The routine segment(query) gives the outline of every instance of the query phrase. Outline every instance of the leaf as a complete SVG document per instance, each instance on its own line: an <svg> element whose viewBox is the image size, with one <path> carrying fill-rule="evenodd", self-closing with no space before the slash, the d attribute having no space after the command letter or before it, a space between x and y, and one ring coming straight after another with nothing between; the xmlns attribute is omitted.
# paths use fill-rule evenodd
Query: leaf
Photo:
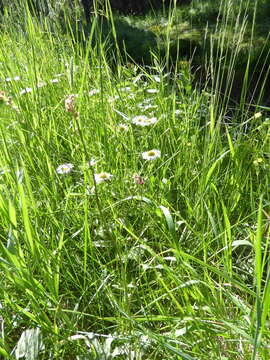
<svg viewBox="0 0 270 360"><path fill-rule="evenodd" d="M33 329L28 329L23 332L16 346L15 354L15 358L18 359L25 357L25 359L30 360L34 360L38 359L39 352L44 349L44 345L42 339L40 328L35 328Z"/></svg>
<svg viewBox="0 0 270 360"><path fill-rule="evenodd" d="M175 224L172 217L170 212L169 209L161 205L159 207L161 210L164 216L169 230L172 236L176 239Z"/></svg>
<svg viewBox="0 0 270 360"><path fill-rule="evenodd" d="M223 158L224 157L229 153L227 152L231 152L230 151L229 149L228 151L224 152L213 164L209 170L206 176L205 181L205 186L207 185L216 167Z"/></svg>
<svg viewBox="0 0 270 360"><path fill-rule="evenodd" d="M252 247L253 246L252 243L247 240L236 240L232 242L232 247L237 248L235 247L241 246L245 246L243 245L250 246Z"/></svg>

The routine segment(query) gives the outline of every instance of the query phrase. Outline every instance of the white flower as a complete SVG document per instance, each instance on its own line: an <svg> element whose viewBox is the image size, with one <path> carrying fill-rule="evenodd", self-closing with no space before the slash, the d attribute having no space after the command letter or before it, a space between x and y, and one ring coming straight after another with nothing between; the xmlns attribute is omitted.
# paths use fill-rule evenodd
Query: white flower
<svg viewBox="0 0 270 360"><path fill-rule="evenodd" d="M132 123L139 126L143 127L145 126L149 126L155 124L157 122L157 118L154 117L150 118L146 117L148 116L141 115L133 118Z"/></svg>
<svg viewBox="0 0 270 360"><path fill-rule="evenodd" d="M145 160L153 160L161 157L161 152L159 150L153 149L142 153L142 158Z"/></svg>
<svg viewBox="0 0 270 360"><path fill-rule="evenodd" d="M32 88L30 88L26 87L28 88L23 89L20 91L20 95L24 95L23 94L32 92Z"/></svg>
<svg viewBox="0 0 270 360"><path fill-rule="evenodd" d="M66 174L72 171L72 170L74 166L74 165L70 163L66 163L64 164L63 164L57 167L56 172L59 174Z"/></svg>
<svg viewBox="0 0 270 360"><path fill-rule="evenodd" d="M157 108L158 106L157 105L153 105L149 104L149 105L142 106L141 108L145 111L151 109Z"/></svg>
<svg viewBox="0 0 270 360"><path fill-rule="evenodd" d="M71 94L67 96L65 100L65 109L68 113L69 112L73 113L75 111L74 104L75 99L77 96L77 94Z"/></svg>
<svg viewBox="0 0 270 360"><path fill-rule="evenodd" d="M156 89L149 89L145 90L149 93L155 94L153 93L158 93L158 90Z"/></svg>
<svg viewBox="0 0 270 360"><path fill-rule="evenodd" d="M39 88L40 88L47 85L48 84L44 81L42 81L38 83L37 86Z"/></svg>
<svg viewBox="0 0 270 360"><path fill-rule="evenodd" d="M131 87L127 86L127 87L120 88L120 91L126 92L124 91L129 92L131 91Z"/></svg>
<svg viewBox="0 0 270 360"><path fill-rule="evenodd" d="M89 91L89 96L92 96L101 92L100 91L99 89L93 89Z"/></svg>
<svg viewBox="0 0 270 360"><path fill-rule="evenodd" d="M0 169L0 175L7 174L5 173L10 173L11 171L12 170L8 169L3 168L5 169Z"/></svg>
<svg viewBox="0 0 270 360"><path fill-rule="evenodd" d="M262 115L262 113L260 112L254 114L254 119L260 118Z"/></svg>
<svg viewBox="0 0 270 360"><path fill-rule="evenodd" d="M127 132L129 129L127 125L122 123L120 123L119 125L118 123L117 130L120 132Z"/></svg>
<svg viewBox="0 0 270 360"><path fill-rule="evenodd" d="M13 79L15 81L21 80L20 79L20 77L19 76L15 76ZM4 80L6 80L6 82L11 82L12 81L12 78L8 77Z"/></svg>
<svg viewBox="0 0 270 360"><path fill-rule="evenodd" d="M89 162L88 163L89 166L92 167L96 165L97 161L95 158L91 158Z"/></svg>
<svg viewBox="0 0 270 360"><path fill-rule="evenodd" d="M59 79L51 79L50 82L53 83L58 83L59 81Z"/></svg>
<svg viewBox="0 0 270 360"><path fill-rule="evenodd" d="M95 182L98 184L104 181L110 180L111 179L113 175L106 172L102 172L98 174L94 174Z"/></svg>

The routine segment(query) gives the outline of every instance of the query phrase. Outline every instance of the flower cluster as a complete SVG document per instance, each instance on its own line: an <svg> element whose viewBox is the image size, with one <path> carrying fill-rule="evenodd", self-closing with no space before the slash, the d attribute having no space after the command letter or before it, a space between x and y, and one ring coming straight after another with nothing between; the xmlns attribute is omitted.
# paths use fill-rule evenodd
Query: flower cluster
<svg viewBox="0 0 270 360"><path fill-rule="evenodd" d="M69 94L65 100L65 109L66 111L71 113L74 117L77 117L79 115L77 111L76 112L74 102L77 95L75 94L71 94L70 96Z"/></svg>
<svg viewBox="0 0 270 360"><path fill-rule="evenodd" d="M66 174L71 172L74 167L74 165L70 163L67 163L63 164L57 167L56 172L59 174Z"/></svg>
<svg viewBox="0 0 270 360"><path fill-rule="evenodd" d="M18 111L19 111L18 107L14 104L11 96L7 96L4 91L0 91L0 103L4 103L8 106L12 108L13 110Z"/></svg>
<svg viewBox="0 0 270 360"><path fill-rule="evenodd" d="M137 116L132 119L132 124L143 127L148 126L154 125L157 121L157 118L153 117L152 118L148 118L148 117L144 115L139 115L141 116Z"/></svg>

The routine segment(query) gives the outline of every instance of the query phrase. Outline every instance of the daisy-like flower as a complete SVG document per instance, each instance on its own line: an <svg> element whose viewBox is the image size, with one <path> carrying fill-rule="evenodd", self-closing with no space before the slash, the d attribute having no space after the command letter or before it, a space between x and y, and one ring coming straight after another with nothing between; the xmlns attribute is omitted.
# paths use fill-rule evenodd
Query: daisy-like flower
<svg viewBox="0 0 270 360"><path fill-rule="evenodd" d="M70 163L67 163L63 164L57 167L56 172L59 174L66 174L71 172L74 166L74 165Z"/></svg>
<svg viewBox="0 0 270 360"><path fill-rule="evenodd" d="M117 131L123 133L128 131L129 129L127 125L122 123L120 123L119 125L118 123L117 130Z"/></svg>
<svg viewBox="0 0 270 360"><path fill-rule="evenodd" d="M161 152L159 150L153 149L142 153L142 158L145 160L153 160L161 157Z"/></svg>
<svg viewBox="0 0 270 360"><path fill-rule="evenodd" d="M94 174L95 182L98 184L102 182L107 181L111 179L113 175L106 172L102 172L98 174Z"/></svg>
<svg viewBox="0 0 270 360"><path fill-rule="evenodd" d="M141 116L137 116L132 119L132 123L139 126L143 127L153 125L157 122L157 118L153 117L152 118L148 118L148 117L144 115L139 115Z"/></svg>

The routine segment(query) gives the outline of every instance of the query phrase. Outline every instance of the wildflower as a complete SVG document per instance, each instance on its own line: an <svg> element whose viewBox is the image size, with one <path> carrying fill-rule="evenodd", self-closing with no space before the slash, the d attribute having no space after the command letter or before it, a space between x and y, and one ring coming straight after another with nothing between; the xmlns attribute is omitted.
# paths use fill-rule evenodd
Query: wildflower
<svg viewBox="0 0 270 360"><path fill-rule="evenodd" d="M158 90L156 89L147 89L146 91L149 93L154 94L154 93L158 93Z"/></svg>
<svg viewBox="0 0 270 360"><path fill-rule="evenodd" d="M0 91L0 101L2 102L6 101L7 98L5 92L4 91Z"/></svg>
<svg viewBox="0 0 270 360"><path fill-rule="evenodd" d="M159 76L155 75L153 77L156 82L160 83L160 81L161 81Z"/></svg>
<svg viewBox="0 0 270 360"><path fill-rule="evenodd" d="M11 170L6 168L2 168L2 170L0 167L0 175L4 175L4 174L12 172L11 171Z"/></svg>
<svg viewBox="0 0 270 360"><path fill-rule="evenodd" d="M127 87L120 88L119 90L125 92L130 92L131 91L131 87L127 86Z"/></svg>
<svg viewBox="0 0 270 360"><path fill-rule="evenodd" d="M141 185L142 185L146 182L145 181L139 174L135 173L133 176L133 178L136 184Z"/></svg>
<svg viewBox="0 0 270 360"><path fill-rule="evenodd" d="M73 112L74 110L74 104L75 94L70 94L72 95L68 95L68 96L65 100L65 110L68 112Z"/></svg>
<svg viewBox="0 0 270 360"><path fill-rule="evenodd" d="M111 103L119 99L121 97L118 95L114 95L116 96L110 96L108 97L108 101Z"/></svg>
<svg viewBox="0 0 270 360"><path fill-rule="evenodd" d="M47 85L45 81L42 81L37 84L37 88L40 88Z"/></svg>
<svg viewBox="0 0 270 360"><path fill-rule="evenodd" d="M92 96L99 93L101 91L98 89L91 89L93 90L89 91L89 96Z"/></svg>
<svg viewBox="0 0 270 360"><path fill-rule="evenodd" d="M254 114L254 119L260 118L262 115L262 113L260 112Z"/></svg>
<svg viewBox="0 0 270 360"><path fill-rule="evenodd" d="M146 117L148 116L141 115L133 118L132 123L139 126L143 127L152 125L156 123L157 122L157 118L153 117L151 118Z"/></svg>
<svg viewBox="0 0 270 360"><path fill-rule="evenodd" d="M95 158L91 158L89 162L88 161L88 166L92 167L96 165L97 161Z"/></svg>
<svg viewBox="0 0 270 360"><path fill-rule="evenodd" d="M32 92L32 88L30 88L26 87L28 88L23 89L20 91L20 95L21 95Z"/></svg>
<svg viewBox="0 0 270 360"><path fill-rule="evenodd" d="M11 96L6 96L5 92L4 91L0 91L0 103L4 103L8 106L9 106L14 110L19 112L19 111L18 107L14 104Z"/></svg>
<svg viewBox="0 0 270 360"><path fill-rule="evenodd" d="M124 133L122 132L127 132L129 129L127 125L122 123L120 123L119 125L118 123L117 129L118 131Z"/></svg>
<svg viewBox="0 0 270 360"><path fill-rule="evenodd" d="M113 175L106 172L102 172L98 174L94 174L95 182L98 184L104 181L107 181L111 179Z"/></svg>
<svg viewBox="0 0 270 360"><path fill-rule="evenodd" d="M70 163L66 163L64 164L63 164L57 167L56 172L59 174L66 174L72 171L72 170L74 166L74 165Z"/></svg>
<svg viewBox="0 0 270 360"><path fill-rule="evenodd" d="M153 149L142 153L142 158L145 160L153 160L161 157L161 152L159 150Z"/></svg>
<svg viewBox="0 0 270 360"><path fill-rule="evenodd" d="M76 117L79 115L78 112L75 111L74 103L75 97L78 95L74 94L72 94L68 96L65 100L65 110L68 112L72 113L73 116Z"/></svg>
<svg viewBox="0 0 270 360"><path fill-rule="evenodd" d="M255 166L259 166L258 165L263 163L264 162L263 158L258 158L254 160L253 163Z"/></svg>
<svg viewBox="0 0 270 360"><path fill-rule="evenodd" d="M149 104L150 105L145 105L139 106L145 111L146 111L150 109L154 109L158 107L159 106L155 105Z"/></svg>
<svg viewBox="0 0 270 360"><path fill-rule="evenodd" d="M58 83L59 81L59 79L51 79L50 82L53 83Z"/></svg>
<svg viewBox="0 0 270 360"><path fill-rule="evenodd" d="M7 82L11 82L12 80L16 81L20 80L20 77L18 76L13 77L15 78L8 77L4 80Z"/></svg>

